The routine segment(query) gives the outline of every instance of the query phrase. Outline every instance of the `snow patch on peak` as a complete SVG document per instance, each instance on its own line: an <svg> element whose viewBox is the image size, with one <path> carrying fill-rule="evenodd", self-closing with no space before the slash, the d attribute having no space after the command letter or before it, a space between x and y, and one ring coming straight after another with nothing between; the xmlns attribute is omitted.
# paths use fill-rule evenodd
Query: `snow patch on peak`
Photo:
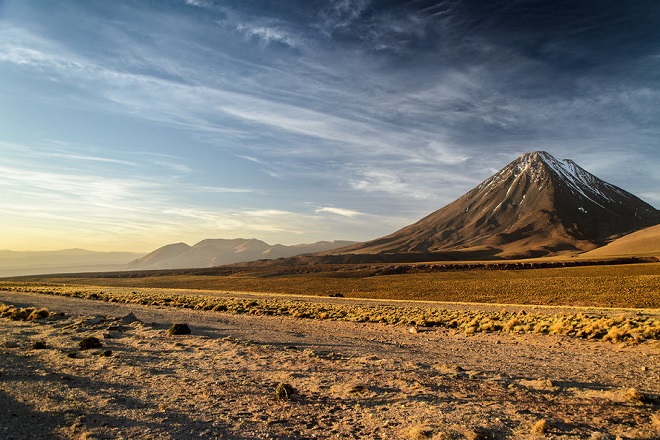
<svg viewBox="0 0 660 440"><path fill-rule="evenodd" d="M529 154L541 160L554 172L554 174L571 189L579 195L603 207L603 203L607 201L613 201L612 197L607 194L614 192L624 197L628 197L628 194L616 187L600 179L582 168L570 159L558 160L548 153L544 151L541 151Z"/></svg>

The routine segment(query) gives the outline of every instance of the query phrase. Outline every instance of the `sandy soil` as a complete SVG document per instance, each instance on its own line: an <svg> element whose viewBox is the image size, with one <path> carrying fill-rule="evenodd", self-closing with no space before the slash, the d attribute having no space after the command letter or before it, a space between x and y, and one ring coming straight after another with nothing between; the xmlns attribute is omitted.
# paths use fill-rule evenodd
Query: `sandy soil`
<svg viewBox="0 0 660 440"><path fill-rule="evenodd" d="M480 333L470 336L444 329L411 329L387 325L239 315L128 305L14 292L0 294L0 303L42 307L65 315L29 322L0 319L0 439L127 438L180 439L196 438L267 439L352 438L358 439L491 438L660 438L660 348L657 342L628 346L556 336ZM174 322L186 322L192 330L192 335L170 336L166 330ZM103 347L79 350L79 341L85 336L97 336ZM295 391L286 402L275 397L279 383L289 384ZM121 321L131 311L140 321ZM44 342L46 348L35 348L35 342Z"/></svg>

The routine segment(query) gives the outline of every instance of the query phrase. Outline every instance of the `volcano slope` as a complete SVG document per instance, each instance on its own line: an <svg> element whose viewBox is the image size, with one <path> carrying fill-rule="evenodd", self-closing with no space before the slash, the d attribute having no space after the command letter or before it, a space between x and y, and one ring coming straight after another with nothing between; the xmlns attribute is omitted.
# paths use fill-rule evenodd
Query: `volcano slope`
<svg viewBox="0 0 660 440"><path fill-rule="evenodd" d="M329 252L322 255L344 255L354 260L393 261L398 258L407 261L414 260L509 259L574 254L597 248L616 238L637 230L660 223L660 211L633 195L596 177L570 160L559 161L544 150L523 155L458 199L417 222L387 236L371 241Z"/></svg>

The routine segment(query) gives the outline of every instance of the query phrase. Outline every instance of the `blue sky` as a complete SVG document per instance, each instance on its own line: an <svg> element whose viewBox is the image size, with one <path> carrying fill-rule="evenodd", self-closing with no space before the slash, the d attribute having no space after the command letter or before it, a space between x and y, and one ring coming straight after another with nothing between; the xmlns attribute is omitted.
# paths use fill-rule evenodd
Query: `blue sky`
<svg viewBox="0 0 660 440"><path fill-rule="evenodd" d="M522 153L542 149L559 158L571 158L592 173L635 194L658 208L660 201L660 3L599 1L378 1L360 0L296 1L144 0L91 1L0 0L0 249L49 250L76 247L98 250L148 251L172 242L194 243L205 238L258 238L271 243L289 244L337 239L368 240L393 232L456 199Z"/></svg>

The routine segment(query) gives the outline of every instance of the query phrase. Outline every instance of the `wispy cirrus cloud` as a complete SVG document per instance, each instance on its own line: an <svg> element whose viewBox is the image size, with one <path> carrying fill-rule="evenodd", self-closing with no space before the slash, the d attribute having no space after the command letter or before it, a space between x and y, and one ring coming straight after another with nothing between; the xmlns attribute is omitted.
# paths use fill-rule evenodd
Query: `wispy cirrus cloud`
<svg viewBox="0 0 660 440"><path fill-rule="evenodd" d="M235 188L225 187L211 186L197 185L199 186L191 185L186 185L185 188L186 190L196 192L207 193L228 194L230 193L241 194L255 193L259 191L253 189L245 188Z"/></svg>
<svg viewBox="0 0 660 440"><path fill-rule="evenodd" d="M401 2L335 0L324 2L218 2L207 0L95 3L65 0L56 6L9 0L3 4L3 25L0 29L0 73L11 87L0 88L6 126L1 166L11 170L26 170L34 182L23 182L13 173L4 183L3 204L11 206L19 224L18 206L43 207L39 215L55 215L65 222L65 206L82 223L85 205L104 230L118 232L122 219L135 225L129 235L135 241L139 230L203 237L206 231L221 230L230 235L239 228L272 237L303 236L303 232L337 238L346 231L374 238L374 215L384 230L406 224L458 197L521 152L540 148L574 160L609 181L645 195L660 184L657 174L660 96L656 74L660 63L654 43L660 35L654 8L645 3L601 8L587 2L551 7L540 2Z"/></svg>
<svg viewBox="0 0 660 440"><path fill-rule="evenodd" d="M185 4L192 6L203 8L207 8L213 4L211 0L185 0Z"/></svg>
<svg viewBox="0 0 660 440"><path fill-rule="evenodd" d="M348 209L333 207L322 207L315 210L316 213L328 213L337 215L350 218L353 218L364 214L358 211Z"/></svg>
<svg viewBox="0 0 660 440"><path fill-rule="evenodd" d="M239 23L236 27L237 30L248 38L255 40L266 45L275 44L282 44L294 48L300 45L299 40L287 31L281 28L265 26L254 25Z"/></svg>

